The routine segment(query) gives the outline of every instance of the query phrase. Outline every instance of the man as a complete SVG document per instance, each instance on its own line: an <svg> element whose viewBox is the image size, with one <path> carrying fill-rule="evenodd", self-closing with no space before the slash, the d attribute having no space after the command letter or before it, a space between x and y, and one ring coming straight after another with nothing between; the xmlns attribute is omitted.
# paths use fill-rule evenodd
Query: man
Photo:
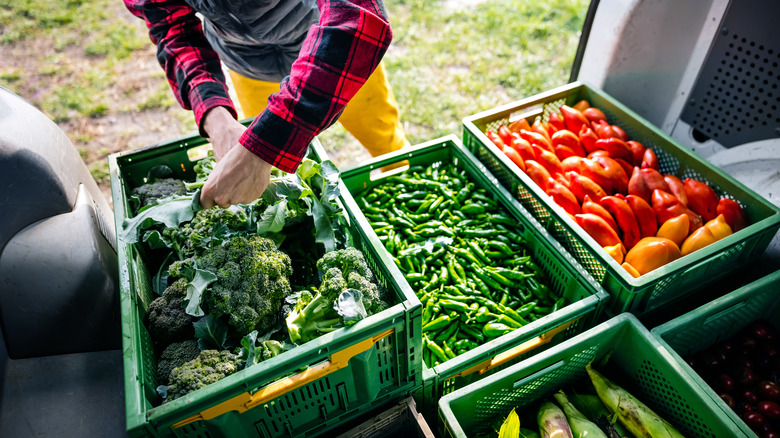
<svg viewBox="0 0 780 438"><path fill-rule="evenodd" d="M158 59L180 104L193 111L201 135L210 139L218 163L201 192L201 203L204 208L250 202L259 197L268 185L272 165L287 172L294 172L313 138L341 117L344 125L374 156L399 149L406 142L398 118L397 106L380 63L392 39L392 31L381 0L254 0L123 0L130 11L145 20L152 40L158 47ZM220 58L230 70L244 111L255 109L259 113L247 130L236 120L237 114L228 94ZM196 14L203 16L203 25Z"/></svg>

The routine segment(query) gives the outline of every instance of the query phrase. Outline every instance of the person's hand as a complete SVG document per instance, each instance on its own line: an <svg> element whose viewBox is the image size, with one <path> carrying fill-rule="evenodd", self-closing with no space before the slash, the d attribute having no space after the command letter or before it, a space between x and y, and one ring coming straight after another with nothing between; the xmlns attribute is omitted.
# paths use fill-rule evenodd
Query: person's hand
<svg viewBox="0 0 780 438"><path fill-rule="evenodd" d="M236 204L247 204L260 197L269 184L272 165L268 163L241 145L236 143L217 164L209 176L201 191L200 201L203 208L208 209L216 205L224 208Z"/></svg>
<svg viewBox="0 0 780 438"><path fill-rule="evenodd" d="M203 124L203 129L208 136L211 143L216 160L219 161L237 144L239 139L246 129L241 123L234 119L231 113L225 107L219 106L209 110L204 117Z"/></svg>

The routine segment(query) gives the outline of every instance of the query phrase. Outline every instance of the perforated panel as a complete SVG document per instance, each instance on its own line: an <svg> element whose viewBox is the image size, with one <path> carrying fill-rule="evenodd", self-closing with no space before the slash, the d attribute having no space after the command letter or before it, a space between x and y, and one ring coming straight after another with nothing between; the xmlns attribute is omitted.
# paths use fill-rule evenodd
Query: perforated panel
<svg viewBox="0 0 780 438"><path fill-rule="evenodd" d="M681 117L685 121L701 133L726 147L731 147L753 141L780 137L780 67L780 31L775 23L780 13L780 3L774 0L752 0L748 1L732 1L722 23L720 33L716 37Z"/></svg>

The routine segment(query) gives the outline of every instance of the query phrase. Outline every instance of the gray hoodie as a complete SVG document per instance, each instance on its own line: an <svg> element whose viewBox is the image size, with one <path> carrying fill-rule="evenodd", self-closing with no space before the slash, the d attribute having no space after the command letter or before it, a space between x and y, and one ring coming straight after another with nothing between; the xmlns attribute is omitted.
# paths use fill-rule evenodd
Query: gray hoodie
<svg viewBox="0 0 780 438"><path fill-rule="evenodd" d="M319 12L316 0L186 0L203 18L204 31L208 40L223 62L228 68L246 77L271 82L279 82L290 73L292 63L296 60L309 28L319 20Z"/></svg>

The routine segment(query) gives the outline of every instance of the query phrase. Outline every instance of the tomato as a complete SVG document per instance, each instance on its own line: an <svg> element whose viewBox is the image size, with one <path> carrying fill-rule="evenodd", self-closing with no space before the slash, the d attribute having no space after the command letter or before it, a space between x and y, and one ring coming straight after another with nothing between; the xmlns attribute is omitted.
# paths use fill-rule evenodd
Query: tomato
<svg viewBox="0 0 780 438"><path fill-rule="evenodd" d="M682 213L663 222L656 232L656 237L665 237L675 242L678 246L682 245L689 233L690 222L686 213Z"/></svg>
<svg viewBox="0 0 780 438"><path fill-rule="evenodd" d="M576 198L568 188L564 184L554 180L546 192L548 195L552 197L553 201L564 209L568 213L572 215L581 214L581 208Z"/></svg>
<svg viewBox="0 0 780 438"><path fill-rule="evenodd" d="M643 156L645 151L645 146L638 142L633 140L630 140L626 142L632 150L632 159L631 164L635 166L640 166L642 161Z"/></svg>
<svg viewBox="0 0 780 438"><path fill-rule="evenodd" d="M566 146L572 151L574 155L582 157L586 155L585 151L581 144L578 136L569 130L563 129L555 132L551 138L551 142L557 153L557 148L561 146ZM563 159L567 157L561 158L560 154L559 158Z"/></svg>
<svg viewBox="0 0 780 438"><path fill-rule="evenodd" d="M685 191L683 183L679 178L674 175L669 174L665 174L663 177L669 188L671 194L675 195L682 203L684 205L688 206L688 200Z"/></svg>
<svg viewBox="0 0 780 438"><path fill-rule="evenodd" d="M552 112L549 116L548 122L548 126L551 136L555 132L565 129L565 124L562 116L556 112Z"/></svg>
<svg viewBox="0 0 780 438"><path fill-rule="evenodd" d="M594 200L592 200L587 194L583 199L581 207L582 209L582 213L588 213L593 214L602 218L615 232L619 232L618 226L611 214L599 204Z"/></svg>
<svg viewBox="0 0 780 438"><path fill-rule="evenodd" d="M580 202L582 202L587 195L593 200L597 201L608 194L599 185L589 178L576 172L570 171L565 173L566 177L569 179L571 188L573 193Z"/></svg>
<svg viewBox="0 0 780 438"><path fill-rule="evenodd" d="M589 126L583 125L578 134L579 139L582 146L586 153L590 153L596 150L598 150L595 145L596 141L600 138L597 135Z"/></svg>

